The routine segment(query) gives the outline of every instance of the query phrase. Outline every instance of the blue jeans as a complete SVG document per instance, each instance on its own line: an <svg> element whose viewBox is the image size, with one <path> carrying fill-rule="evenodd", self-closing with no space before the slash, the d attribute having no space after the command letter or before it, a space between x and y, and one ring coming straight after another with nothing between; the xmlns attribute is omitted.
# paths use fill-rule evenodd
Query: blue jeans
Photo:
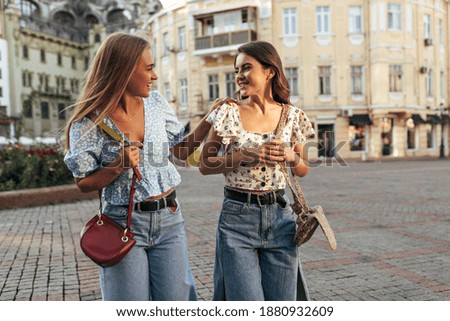
<svg viewBox="0 0 450 321"><path fill-rule="evenodd" d="M298 248L293 240L295 232L295 222L289 205L284 208L277 204L260 206L255 204L250 204L225 198L219 220L216 241L216 257L214 273L214 300L265 301L284 300L282 301L308 300L309 296L300 263ZM285 199L288 205L290 200L284 195Z"/></svg>
<svg viewBox="0 0 450 321"><path fill-rule="evenodd" d="M100 268L100 281L103 300L110 301L123 301L127 300L138 301L144 300L163 301L181 301L197 299L194 280L189 266L188 257L187 241L183 217L179 206L174 213L169 207L153 212L141 212L133 211L132 222L132 229L135 234L136 244L119 264L106 268ZM120 224L126 226L127 208L107 204L103 212Z"/></svg>

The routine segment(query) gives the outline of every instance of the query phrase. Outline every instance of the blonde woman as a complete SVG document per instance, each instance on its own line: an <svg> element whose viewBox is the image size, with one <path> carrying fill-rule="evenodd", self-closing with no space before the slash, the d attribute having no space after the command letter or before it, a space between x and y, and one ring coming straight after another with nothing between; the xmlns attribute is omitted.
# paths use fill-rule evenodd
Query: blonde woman
<svg viewBox="0 0 450 321"><path fill-rule="evenodd" d="M144 37L122 33L114 33L104 40L94 58L73 114L66 125L66 147L65 162L73 174L80 191L87 192L102 189L105 200L104 213L122 225L127 214L130 188L133 173L132 168L136 165L142 175L142 180L137 181L131 227L135 235L136 244L120 263L111 267L99 269L103 300L196 300L196 291L188 260L187 243L184 222L175 191L176 186L180 183L180 175L169 159L170 154L184 161L198 146L210 129L210 125L203 119L192 133L184 137L184 127L178 120L165 98L156 91L151 91L152 85L158 77L154 69L154 62L149 43ZM103 121L124 138L125 144L121 146L96 126Z"/></svg>
<svg viewBox="0 0 450 321"><path fill-rule="evenodd" d="M203 147L200 165L200 171L204 174L225 174L225 196L219 221L216 239L216 257L214 273L214 300L308 300L308 293L300 262L298 248L294 242L295 224L284 190L286 183L278 163L287 162L297 176L303 176L309 173L303 150L306 139L314 132L308 119L300 108L292 106L289 100L290 91L280 58L275 48L270 43L257 41L240 46L234 63L239 99L237 103L226 103L213 111L207 121L211 122L214 130ZM283 112L287 113L286 125L282 130L282 137L276 137L277 129Z"/></svg>

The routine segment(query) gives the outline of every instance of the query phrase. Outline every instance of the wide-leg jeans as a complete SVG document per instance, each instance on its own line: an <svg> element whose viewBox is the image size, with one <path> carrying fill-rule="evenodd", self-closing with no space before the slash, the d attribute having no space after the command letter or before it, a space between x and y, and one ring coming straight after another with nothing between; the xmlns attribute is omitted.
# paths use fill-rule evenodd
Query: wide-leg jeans
<svg viewBox="0 0 450 321"><path fill-rule="evenodd" d="M186 233L180 205L174 213L169 207L152 212L144 212L133 211L132 222L132 229L135 234L136 244L119 264L106 268L100 268L100 281L103 300L111 301L122 300L129 300L138 301L142 300L165 301L177 301L196 300L197 298L194 280L189 265ZM120 224L126 226L127 208L107 204L103 212Z"/></svg>
<svg viewBox="0 0 450 321"><path fill-rule="evenodd" d="M216 258L214 272L214 300L265 301L281 300L285 301L304 300L309 300L308 291L300 263L299 250L294 241L295 223L290 206L286 205L284 208L278 203L260 206L225 198L218 224L216 240ZM289 199L285 195L285 200L289 205Z"/></svg>

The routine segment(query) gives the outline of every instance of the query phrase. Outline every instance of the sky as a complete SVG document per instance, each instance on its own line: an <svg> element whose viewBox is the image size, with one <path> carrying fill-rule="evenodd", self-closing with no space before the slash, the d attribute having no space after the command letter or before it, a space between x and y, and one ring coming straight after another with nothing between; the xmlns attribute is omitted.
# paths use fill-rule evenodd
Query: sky
<svg viewBox="0 0 450 321"><path fill-rule="evenodd" d="M166 8L172 5L177 3L178 2L183 2L185 1L175 0L160 0L160 1L162 4L164 8Z"/></svg>

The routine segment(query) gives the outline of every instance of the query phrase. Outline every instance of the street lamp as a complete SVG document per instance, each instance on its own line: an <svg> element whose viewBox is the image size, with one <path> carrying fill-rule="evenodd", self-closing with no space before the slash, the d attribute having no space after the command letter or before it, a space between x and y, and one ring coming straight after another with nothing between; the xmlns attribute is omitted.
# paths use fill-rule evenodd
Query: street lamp
<svg viewBox="0 0 450 321"><path fill-rule="evenodd" d="M447 119L448 113L449 108L444 107L444 105L442 102L436 110L438 114L439 115L437 115L441 123L441 133L440 152L440 158L443 159L445 158L444 143L444 126L446 123Z"/></svg>

